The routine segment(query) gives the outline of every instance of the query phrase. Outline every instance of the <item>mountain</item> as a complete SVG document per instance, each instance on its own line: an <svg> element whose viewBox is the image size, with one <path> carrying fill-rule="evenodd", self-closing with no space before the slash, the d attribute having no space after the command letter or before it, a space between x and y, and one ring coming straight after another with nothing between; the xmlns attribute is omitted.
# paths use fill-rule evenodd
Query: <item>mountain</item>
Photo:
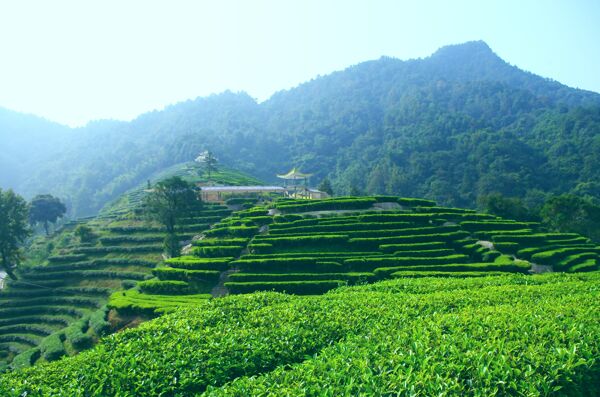
<svg viewBox="0 0 600 397"><path fill-rule="evenodd" d="M36 193L49 192L67 199L72 216L94 214L107 202L166 167L192 159L202 150L211 149L222 164L242 170L266 181L275 181L274 175L295 166L314 174L313 183L328 176L338 194L357 192L428 197L446 205L474 207L481 196L494 192L522 197L531 205L540 204L548 194L571 192L600 199L600 94L571 88L510 66L481 41L443 47L428 58L404 61L387 57L362 63L275 94L260 105L247 94L229 92L188 101L142 115L131 122L98 121L72 131L47 122L32 131L18 128L0 118L0 146L4 148L7 137L22 136L20 143L2 151L0 164L10 172L0 178L0 183L30 197ZM31 151L31 141L42 147L52 147L52 153L33 162L24 160ZM68 140L56 142L57 136L69 136Z"/></svg>

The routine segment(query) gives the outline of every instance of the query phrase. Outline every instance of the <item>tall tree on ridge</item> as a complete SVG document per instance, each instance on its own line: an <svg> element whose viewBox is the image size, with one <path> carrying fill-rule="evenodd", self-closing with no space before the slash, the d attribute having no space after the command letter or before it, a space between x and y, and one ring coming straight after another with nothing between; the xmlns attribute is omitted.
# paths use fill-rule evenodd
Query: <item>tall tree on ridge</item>
<svg viewBox="0 0 600 397"><path fill-rule="evenodd" d="M179 240L177 234L177 230L183 217L188 216L195 210L200 209L202 205L195 186L179 177L171 177L155 184L154 190L147 195L144 202L144 206L146 213L149 218L162 224L166 228L167 235L164 241L165 251L172 257L179 256L180 252L179 247Z"/></svg>

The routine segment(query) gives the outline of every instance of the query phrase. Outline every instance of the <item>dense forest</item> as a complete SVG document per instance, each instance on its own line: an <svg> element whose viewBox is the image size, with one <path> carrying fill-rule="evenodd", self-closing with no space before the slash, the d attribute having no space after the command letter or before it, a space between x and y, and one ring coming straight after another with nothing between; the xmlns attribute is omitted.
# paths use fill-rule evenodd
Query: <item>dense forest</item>
<svg viewBox="0 0 600 397"><path fill-rule="evenodd" d="M261 104L244 93L224 93L181 103L142 115L131 122L98 121L73 130L38 118L0 110L0 185L30 197L47 191L65 200L72 216L95 214L105 203L169 166L192 159L202 150L211 149L223 165L236 168L268 181L295 165L314 174L314 184L327 176L337 194L391 194L431 198L445 205L474 207L485 196L494 193L521 198L527 206L538 207L552 194L571 193L594 200L600 199L600 94L574 89L521 70L503 61L482 41L441 48L428 58L405 61L385 57L317 78L292 89L277 93Z"/></svg>

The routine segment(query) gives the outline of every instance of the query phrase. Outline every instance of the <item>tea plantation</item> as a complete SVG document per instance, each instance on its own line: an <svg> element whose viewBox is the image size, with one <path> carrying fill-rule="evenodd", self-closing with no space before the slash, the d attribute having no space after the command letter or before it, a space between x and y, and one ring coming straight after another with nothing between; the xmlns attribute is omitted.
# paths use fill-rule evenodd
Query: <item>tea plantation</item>
<svg viewBox="0 0 600 397"><path fill-rule="evenodd" d="M72 355L93 345L101 337L120 327L119 317L154 315L159 306L164 311L186 304L196 304L209 298L212 285L197 285L202 293L176 297L154 296L146 294L135 312L111 313L107 304L109 296L116 291L131 288L153 277L153 270L162 260L163 242L165 234L161 226L146 221L139 210L142 198L146 193L145 186L139 186L106 207L100 216L74 222L46 242L51 254L38 264L20 268L18 281L7 280L5 289L0 292L0 371L55 360L66 355ZM181 221L180 236L183 240L190 240L230 214L231 210L222 205L205 204L201 211ZM184 164L165 171L157 177L180 175L193 182L205 180L194 164ZM255 179L236 172L222 169L213 173L211 179L217 183L256 183ZM91 234L85 242L75 236L74 230L81 225L88 227ZM137 290L129 290L129 301L135 303ZM144 310L150 304L150 309Z"/></svg>
<svg viewBox="0 0 600 397"><path fill-rule="evenodd" d="M121 205L86 224L94 229L94 241L56 248L45 264L22 269L18 282L10 282L0 297L0 358L14 370L0 376L0 395L352 395L592 395L600 390L598 383L600 249L583 235L547 232L539 224L512 221L466 209L440 207L428 200L381 196L314 200L234 198L225 205L209 204L191 217L182 219L184 238L191 241L180 258L162 259L161 241L165 238L160 227L141 220L134 208L124 212ZM145 320L163 315L139 327L104 338L94 349L56 363L45 363L90 348L103 336L116 331L120 318Z"/></svg>
<svg viewBox="0 0 600 397"><path fill-rule="evenodd" d="M600 393L600 336L599 273L555 274L527 276L519 274L468 278L400 278L362 286L339 288L324 295L296 296L270 292L211 299L195 307L185 308L107 338L93 349L62 361L0 375L0 394L4 396L34 395L97 396L164 396L337 395L516 395L523 396L556 395L591 396Z"/></svg>
<svg viewBox="0 0 600 397"><path fill-rule="evenodd" d="M37 266L22 268L17 281L7 280L7 289L0 294L0 358L13 363L13 367L28 366L37 361L51 361L68 354L73 354L90 346L100 337L111 332L112 328L107 319L107 299L113 291L132 287L152 277L152 270L161 259L163 234L161 227L131 217L123 220L116 219L108 222L87 222L88 227L92 228L95 237L89 243L79 243L73 238L75 244L54 250L55 254L47 258L47 262ZM225 206L207 206L198 217L186 220L183 238L191 239L193 235L203 231L230 212ZM185 298L195 303L210 296L205 294ZM65 231L62 235L64 239L69 233Z"/></svg>

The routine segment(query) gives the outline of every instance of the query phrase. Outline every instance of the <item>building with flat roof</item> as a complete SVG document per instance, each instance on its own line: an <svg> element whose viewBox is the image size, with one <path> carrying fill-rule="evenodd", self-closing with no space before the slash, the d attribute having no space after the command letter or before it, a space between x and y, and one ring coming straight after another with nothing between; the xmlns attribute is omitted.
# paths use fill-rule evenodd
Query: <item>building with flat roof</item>
<svg viewBox="0 0 600 397"><path fill-rule="evenodd" d="M286 189L280 186L199 186L202 201L211 202L221 202L231 197L252 194L266 194L273 193L285 195Z"/></svg>

